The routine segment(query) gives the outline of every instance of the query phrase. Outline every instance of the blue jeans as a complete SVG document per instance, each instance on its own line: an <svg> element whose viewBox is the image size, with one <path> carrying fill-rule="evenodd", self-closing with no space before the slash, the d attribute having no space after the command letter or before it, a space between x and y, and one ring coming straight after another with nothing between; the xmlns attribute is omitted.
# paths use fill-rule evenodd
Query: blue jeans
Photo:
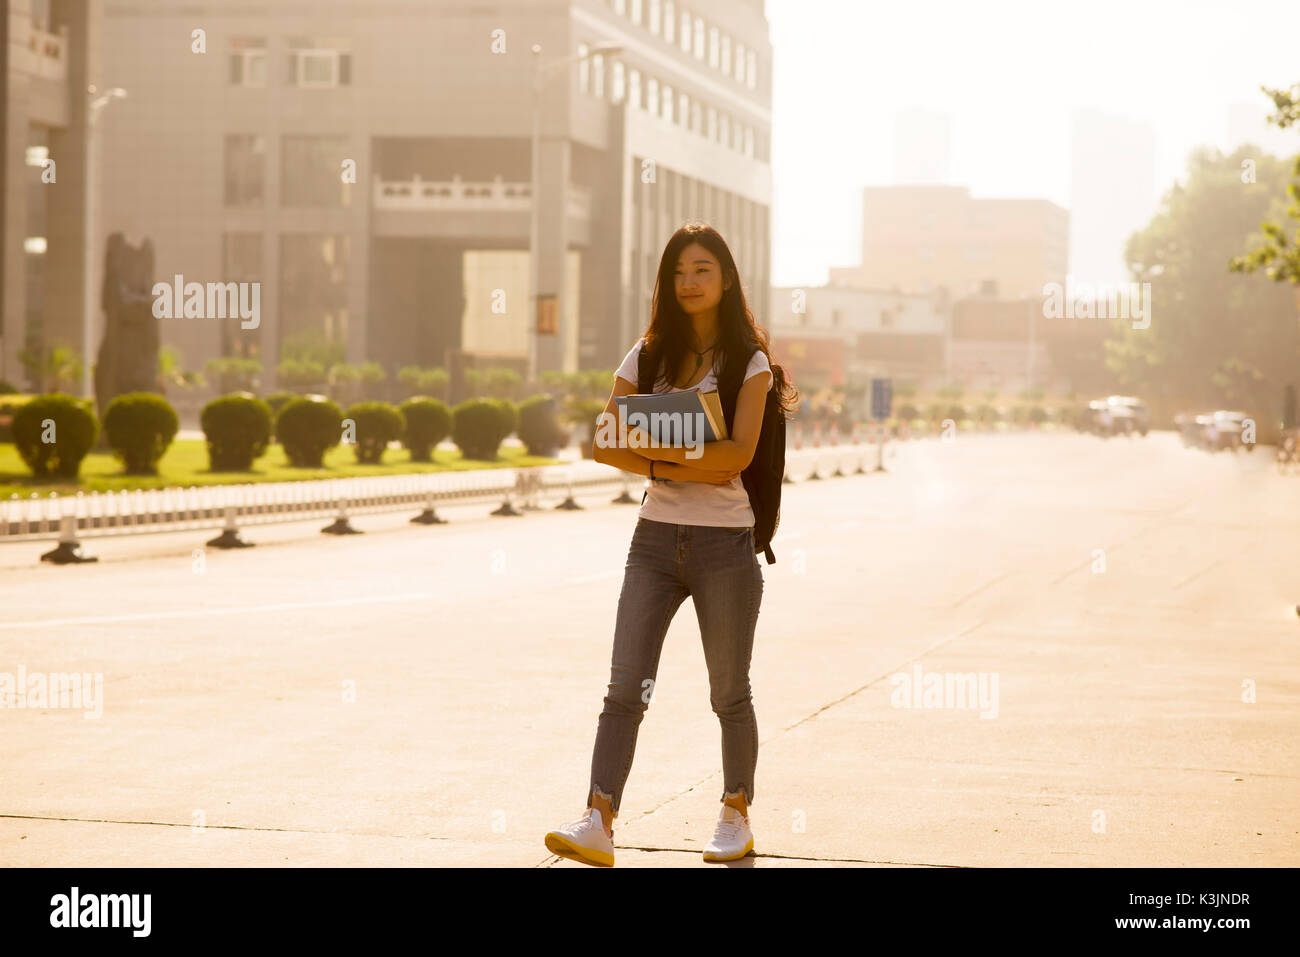
<svg viewBox="0 0 1300 957"><path fill-rule="evenodd" d="M617 816L624 786L632 765L637 733L651 696L666 631L679 606L689 594L695 604L709 676L711 705L721 724L724 800L743 791L747 805L754 801L754 776L759 741L748 671L764 582L755 551L752 528L672 524L639 518L632 536L617 613L609 686L597 727L587 807L595 793L609 800L612 813Z"/></svg>

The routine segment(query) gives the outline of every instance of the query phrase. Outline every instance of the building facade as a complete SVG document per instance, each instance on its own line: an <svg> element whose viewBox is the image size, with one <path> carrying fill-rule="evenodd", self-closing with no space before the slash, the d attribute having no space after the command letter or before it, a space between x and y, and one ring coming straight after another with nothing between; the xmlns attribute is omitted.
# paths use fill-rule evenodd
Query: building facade
<svg viewBox="0 0 1300 957"><path fill-rule="evenodd" d="M773 346L779 349L781 362L789 368L802 389L865 387L875 376L910 381L926 389L946 382L949 316L948 307L941 294L904 293L894 290L823 286L819 287L774 287L772 291L773 319L771 327Z"/></svg>
<svg viewBox="0 0 1300 957"><path fill-rule="evenodd" d="M177 4L163 0L104 0L105 72L131 95L103 127L105 207L101 231L153 238L161 280L261 283L260 316L255 328L237 318L164 320L164 341L177 346L188 369L213 356L255 356L263 362L263 390L273 387L276 361L294 354L385 365L390 378L404 365L451 368L454 395L460 365L528 365L531 333L538 323L536 371L614 368L648 322L650 297L663 244L679 224L700 218L716 226L733 248L759 322L766 320L770 265L771 48L762 0L508 0L487 4L455 0L295 1ZM529 302L534 77L539 66L537 307Z"/></svg>
<svg viewBox="0 0 1300 957"><path fill-rule="evenodd" d="M52 351L59 345L81 354L86 285L85 235L88 113L94 96L86 91L97 81L100 56L98 20L100 0L5 0L0 5L0 378L22 389L54 387L38 370ZM35 358L30 366L20 358L25 351Z"/></svg>
<svg viewBox="0 0 1300 957"><path fill-rule="evenodd" d="M945 287L951 300L991 290L1004 297L1041 296L1045 283L1066 281L1068 262L1069 212L1048 201L1035 199L973 199L966 187L931 185L864 188L862 262L859 266L830 269L830 284L870 288L897 288L905 292L929 293Z"/></svg>

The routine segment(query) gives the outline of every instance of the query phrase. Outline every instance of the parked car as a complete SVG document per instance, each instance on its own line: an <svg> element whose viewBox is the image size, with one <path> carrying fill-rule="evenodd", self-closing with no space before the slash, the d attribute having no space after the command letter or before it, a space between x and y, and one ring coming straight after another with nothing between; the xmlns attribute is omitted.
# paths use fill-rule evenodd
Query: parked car
<svg viewBox="0 0 1300 957"><path fill-rule="evenodd" d="M1106 436L1111 434L1113 422L1113 415L1106 401L1098 399L1089 401L1087 409L1082 413L1078 424L1080 431Z"/></svg>
<svg viewBox="0 0 1300 957"><path fill-rule="evenodd" d="M1112 413L1115 425L1114 431L1118 432L1122 430L1131 433L1135 431L1144 436L1150 431L1150 414L1148 406L1139 398L1131 396L1111 395L1105 400Z"/></svg>
<svg viewBox="0 0 1300 957"><path fill-rule="evenodd" d="M1255 442L1242 442L1243 424L1249 416L1244 412L1224 410L1217 410L1211 414L1213 433L1218 442L1207 443L1212 450L1231 448L1235 451L1243 447L1248 451L1253 451Z"/></svg>

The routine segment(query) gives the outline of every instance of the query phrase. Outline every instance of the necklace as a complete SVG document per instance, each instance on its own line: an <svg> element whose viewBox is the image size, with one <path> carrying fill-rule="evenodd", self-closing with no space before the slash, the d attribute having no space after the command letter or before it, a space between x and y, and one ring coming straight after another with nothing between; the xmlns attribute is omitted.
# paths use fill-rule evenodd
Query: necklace
<svg viewBox="0 0 1300 957"><path fill-rule="evenodd" d="M716 338L714 344L702 351L697 351L692 348L691 351L695 353L697 357L695 369L698 370L702 364L702 358L704 353L710 351L716 343Z"/></svg>

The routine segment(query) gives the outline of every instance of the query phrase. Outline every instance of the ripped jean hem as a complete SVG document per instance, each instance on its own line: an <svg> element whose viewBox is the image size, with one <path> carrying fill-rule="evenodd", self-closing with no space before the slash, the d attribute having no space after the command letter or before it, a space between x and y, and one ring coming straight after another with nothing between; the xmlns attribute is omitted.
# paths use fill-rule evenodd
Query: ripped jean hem
<svg viewBox="0 0 1300 957"><path fill-rule="evenodd" d="M593 794L588 796L588 807L593 807L591 800L593 795L596 797L602 798L609 802L611 810L611 814L614 819L618 818L619 814L618 806L614 796L604 791L597 786L592 789Z"/></svg>
<svg viewBox="0 0 1300 957"><path fill-rule="evenodd" d="M747 807L752 806L753 802L753 796L751 792L752 788L748 788L744 785L740 785L736 791L724 791L721 801L725 803L728 798L743 797Z"/></svg>

